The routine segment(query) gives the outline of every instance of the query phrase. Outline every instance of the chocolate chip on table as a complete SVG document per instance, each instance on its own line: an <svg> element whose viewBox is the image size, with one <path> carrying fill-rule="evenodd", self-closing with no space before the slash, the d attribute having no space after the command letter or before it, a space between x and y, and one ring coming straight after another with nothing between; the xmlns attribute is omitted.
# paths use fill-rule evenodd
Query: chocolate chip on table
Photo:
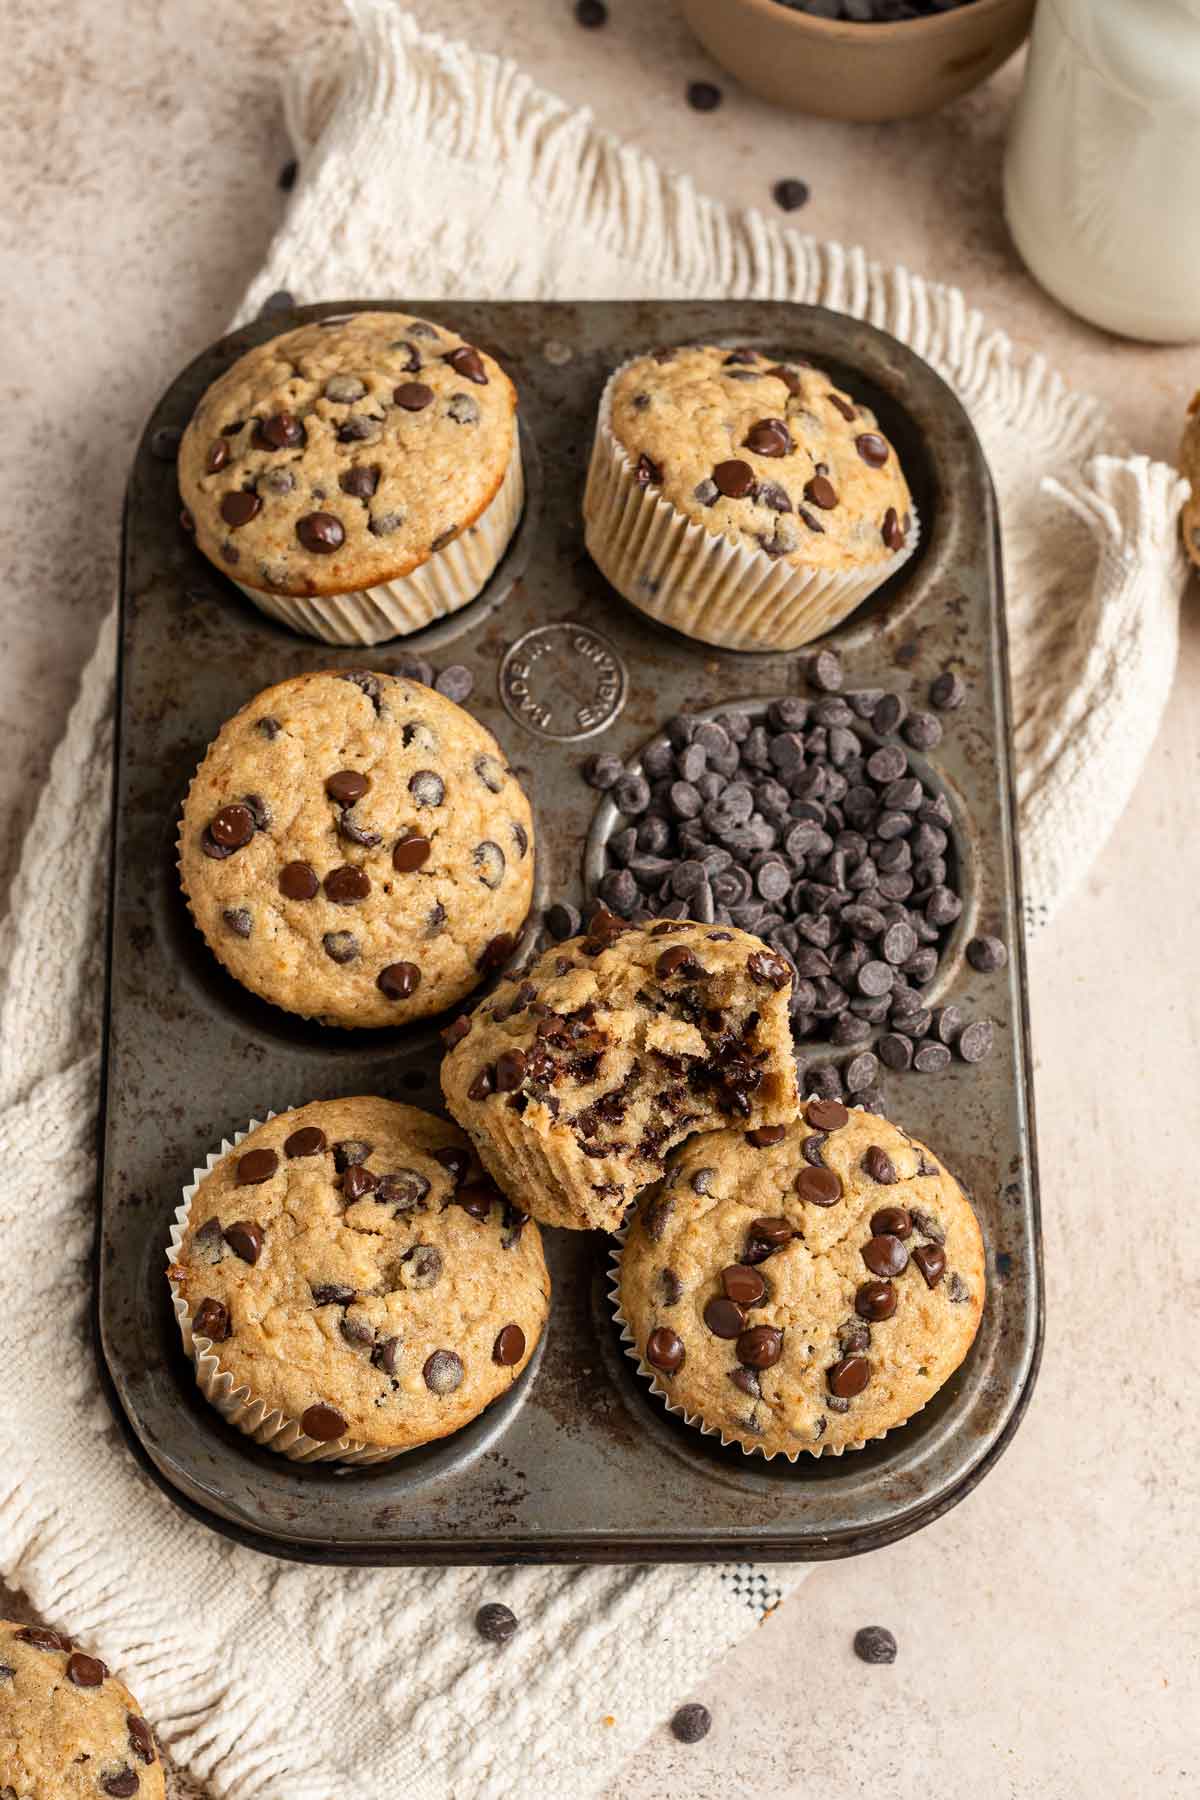
<svg viewBox="0 0 1200 1800"><path fill-rule="evenodd" d="M689 83L686 90L687 103L695 110L701 112L710 112L716 110L721 104L723 97L721 89L714 83L696 80Z"/></svg>
<svg viewBox="0 0 1200 1800"><path fill-rule="evenodd" d="M945 671L936 677L929 690L930 703L941 711L954 710L963 705L966 695L966 685L958 674L952 671Z"/></svg>
<svg viewBox="0 0 1200 1800"><path fill-rule="evenodd" d="M464 704L474 690L474 675L465 665L453 664L443 669L437 676L434 682L434 689L445 697L460 705Z"/></svg>
<svg viewBox="0 0 1200 1800"><path fill-rule="evenodd" d="M688 1703L677 1710L671 1719L670 1726L672 1734L680 1743L691 1744L701 1741L711 1729L712 1719L708 1708L699 1703Z"/></svg>
<svg viewBox="0 0 1200 1800"><path fill-rule="evenodd" d="M906 740L914 749L923 752L936 748L943 739L944 729L939 719L933 713L921 711L911 713L902 728L902 734Z"/></svg>
<svg viewBox="0 0 1200 1800"><path fill-rule="evenodd" d="M1007 950L1002 940L997 937L984 935L973 938L969 941L965 952L967 960L978 972L991 974L998 971L1006 965L1008 958Z"/></svg>
<svg viewBox="0 0 1200 1800"><path fill-rule="evenodd" d="M306 1435L320 1442L330 1442L342 1437L347 1431L348 1423L345 1417L335 1408L325 1403L316 1403L305 1409L300 1421L302 1429Z"/></svg>
<svg viewBox="0 0 1200 1800"><path fill-rule="evenodd" d="M500 1645L508 1644L517 1629L518 1621L514 1611L501 1603L487 1603L479 1609L475 1616L475 1627L478 1634L484 1641Z"/></svg>
<svg viewBox="0 0 1200 1800"><path fill-rule="evenodd" d="M912 1067L922 1073L937 1073L945 1069L951 1061L951 1053L948 1047L936 1041L925 1041L915 1050Z"/></svg>
<svg viewBox="0 0 1200 1800"><path fill-rule="evenodd" d="M182 435L180 428L170 427L162 427L155 430L150 439L150 450L155 459L167 463L175 462Z"/></svg>
<svg viewBox="0 0 1200 1800"><path fill-rule="evenodd" d="M788 212L800 209L806 204L810 197L810 189L804 181L796 178L784 178L777 181L772 188L772 197L781 210Z"/></svg>
<svg viewBox="0 0 1200 1800"><path fill-rule="evenodd" d="M895 1663L897 1654L897 1643L895 1637L888 1629L878 1626L867 1626L856 1631L853 1642L854 1652L859 1659L867 1664L880 1665Z"/></svg>
<svg viewBox="0 0 1200 1800"><path fill-rule="evenodd" d="M955 1047L960 1058L971 1065L980 1062L991 1054L994 1044L994 1028L990 1019L982 1018L974 1021L965 1027L958 1037Z"/></svg>

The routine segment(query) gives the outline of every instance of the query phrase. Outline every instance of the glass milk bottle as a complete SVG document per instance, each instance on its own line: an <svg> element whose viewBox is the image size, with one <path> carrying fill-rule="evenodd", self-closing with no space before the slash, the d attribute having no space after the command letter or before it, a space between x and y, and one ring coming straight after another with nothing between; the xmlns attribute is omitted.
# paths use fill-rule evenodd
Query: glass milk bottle
<svg viewBox="0 0 1200 1800"><path fill-rule="evenodd" d="M1062 304L1097 325L1132 338L1169 342L1200 338L1200 0L1039 0L1023 89L1014 118L1005 164L1005 206L1012 235L1033 276Z"/></svg>

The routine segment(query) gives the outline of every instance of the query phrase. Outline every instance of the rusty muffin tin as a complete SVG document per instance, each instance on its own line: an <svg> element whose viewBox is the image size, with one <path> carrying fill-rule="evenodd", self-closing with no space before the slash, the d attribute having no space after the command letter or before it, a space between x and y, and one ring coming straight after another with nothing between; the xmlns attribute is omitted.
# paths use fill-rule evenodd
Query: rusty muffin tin
<svg viewBox="0 0 1200 1800"><path fill-rule="evenodd" d="M980 448L961 406L934 373L898 341L840 314L782 303L370 303L444 319L500 360L519 387L528 490L527 509L507 556L475 603L413 637L367 650L326 648L274 624L205 561L181 532L169 433L185 426L203 390L246 350L295 324L354 311L360 302L270 314L207 349L171 385L149 423L130 476L125 526L96 1302L98 1356L111 1403L142 1463L177 1502L228 1536L294 1559L367 1564L822 1559L866 1551L928 1524L970 1491L1010 1440L1034 1384L1042 1332L1041 1258L1008 709L1004 614L994 497ZM936 1149L972 1193L987 1244L989 1293L978 1338L962 1368L909 1426L852 1455L767 1463L694 1432L662 1410L624 1354L606 1295L609 1240L597 1233L545 1232L554 1296L547 1334L527 1372L504 1398L457 1435L371 1469L294 1465L239 1436L200 1397L180 1345L164 1274L165 1244L181 1188L209 1151L253 1117L316 1099L370 1092L439 1109L437 1022L355 1034L297 1020L242 991L208 953L179 896L174 847L176 815L199 758L223 721L262 687L310 669L400 667L407 656L467 665L476 680L469 707L499 738L532 800L539 840L535 905L585 899L585 852L593 884L613 810L582 782L578 765L596 748L631 757L670 717L803 690L803 655L726 653L682 638L642 617L609 589L583 551L580 505L596 403L611 368L646 346L699 339L810 357L875 410L902 458L923 524L913 560L827 639L846 664L846 685L894 688L919 704L933 676L950 666L966 677L969 697L922 773L953 798L957 854L972 917L1010 946L1007 968L984 976L950 953L938 975L941 992L997 1026L992 1058L934 1075L880 1071L889 1113Z"/></svg>

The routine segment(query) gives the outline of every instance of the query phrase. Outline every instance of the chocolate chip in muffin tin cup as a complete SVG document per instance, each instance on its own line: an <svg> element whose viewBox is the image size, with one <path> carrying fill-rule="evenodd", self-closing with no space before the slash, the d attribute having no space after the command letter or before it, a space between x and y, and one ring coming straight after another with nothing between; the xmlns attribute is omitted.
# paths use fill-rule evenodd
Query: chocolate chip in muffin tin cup
<svg viewBox="0 0 1200 1800"><path fill-rule="evenodd" d="M388 1461L406 1453L406 1447L372 1445L348 1436L325 1442L305 1434L300 1421L271 1406L246 1384L238 1385L232 1375L222 1368L218 1351L210 1339L195 1332L190 1309L172 1282L172 1304L186 1353L192 1361L197 1384L207 1401L232 1425L255 1442L294 1461L312 1462L325 1461L363 1465ZM278 1114L271 1109L262 1120L254 1119L207 1157L205 1167L193 1170L192 1181L183 1187L181 1204L177 1207L167 1247L168 1271L179 1259L194 1197L203 1179L252 1132Z"/></svg>
<svg viewBox="0 0 1200 1800"><path fill-rule="evenodd" d="M620 1333L624 1354L637 1365L638 1372L667 1411L706 1437L716 1437L723 1448L735 1447L745 1456L771 1461L781 1457L793 1464L803 1457L840 1456L846 1452L860 1449L889 1435L889 1431L879 1432L850 1443L824 1447L820 1443L799 1445L794 1451L772 1450L759 1445L748 1445L719 1426L709 1424L701 1414L691 1412L674 1399L657 1372L645 1359L638 1347L633 1329L622 1309L620 1295L621 1258L628 1230L627 1224L614 1233L608 1263L609 1302ZM924 1409L918 1406L901 1425L892 1426L889 1430L901 1430ZM657 1189L651 1188L639 1195L639 1204L644 1205ZM803 1103L818 1096L809 1094ZM863 1107L853 1107L853 1111L865 1111Z"/></svg>
<svg viewBox="0 0 1200 1800"><path fill-rule="evenodd" d="M526 499L519 431L514 425L513 446L506 472L492 500L468 527L428 556L427 560L406 575L360 590L311 598L280 593L235 582L240 591L262 611L297 632L329 644L369 646L412 633L468 605L480 593L501 560L517 528Z"/></svg>
<svg viewBox="0 0 1200 1800"><path fill-rule="evenodd" d="M589 554L609 583L636 609L691 638L726 649L765 652L797 649L833 629L910 560L919 542L920 526L914 507L904 547L884 560L840 572L797 566L709 531L665 500L652 483L639 482L637 469L610 426L612 388L628 362L615 369L601 396L584 499L585 543Z"/></svg>

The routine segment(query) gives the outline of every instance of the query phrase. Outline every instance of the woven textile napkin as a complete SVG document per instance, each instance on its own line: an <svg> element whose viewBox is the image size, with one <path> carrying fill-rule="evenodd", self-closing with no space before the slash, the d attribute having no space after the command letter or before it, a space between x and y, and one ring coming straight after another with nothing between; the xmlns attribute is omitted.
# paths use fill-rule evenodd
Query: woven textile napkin
<svg viewBox="0 0 1200 1800"><path fill-rule="evenodd" d="M22 1271L0 1311L6 1402L0 1425L0 1571L49 1620L89 1642L130 1682L178 1760L225 1800L378 1800L594 1794L699 1673L803 1576L800 1570L332 1571L279 1564L228 1544L176 1510L134 1467L109 1421L92 1368L88 1311L115 627L106 625L39 804L3 940L8 972L0 1026L0 1219L5 1267ZM1081 877L1120 813L1155 734L1173 671L1181 574L1174 524L1186 488L1171 469L1125 453L1098 408L1036 359L1025 361L957 293L708 202L534 87L511 65L421 35L404 15L374 0L348 0L357 34L346 62L320 57L290 76L286 101L302 172L286 222L239 316L282 287L304 301L350 296L640 297L705 295L818 301L870 320L907 340L951 382L969 408L993 465L1004 517L1023 845L1031 925L1047 917ZM523 1625L501 1657L475 1640L469 1621L483 1598L508 1600ZM182 1171L164 1170L160 1216L147 1224L165 1234Z"/></svg>

